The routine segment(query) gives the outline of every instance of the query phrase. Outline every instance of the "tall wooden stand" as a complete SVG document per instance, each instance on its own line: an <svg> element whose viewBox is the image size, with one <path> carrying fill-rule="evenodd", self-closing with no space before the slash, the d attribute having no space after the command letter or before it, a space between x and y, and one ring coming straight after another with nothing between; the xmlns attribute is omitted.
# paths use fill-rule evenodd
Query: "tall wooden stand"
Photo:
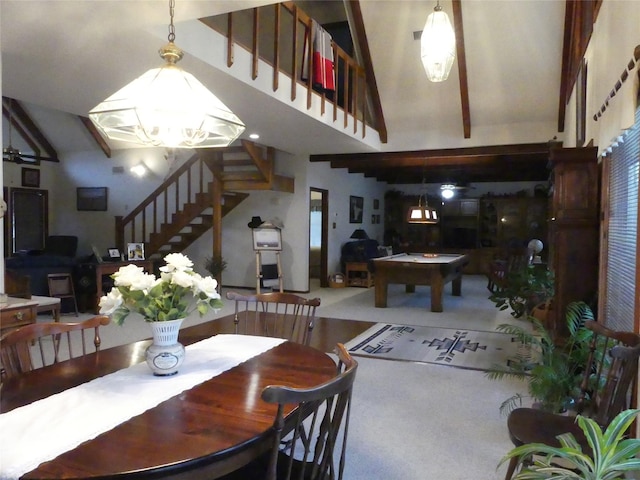
<svg viewBox="0 0 640 480"><path fill-rule="evenodd" d="M262 263L262 251L258 250L256 252L256 291L258 294L261 293L261 280L263 280L263 275L261 271ZM276 260L278 280L278 284L279 292L283 293L283 279L280 258L280 251L274 252L276 256Z"/></svg>

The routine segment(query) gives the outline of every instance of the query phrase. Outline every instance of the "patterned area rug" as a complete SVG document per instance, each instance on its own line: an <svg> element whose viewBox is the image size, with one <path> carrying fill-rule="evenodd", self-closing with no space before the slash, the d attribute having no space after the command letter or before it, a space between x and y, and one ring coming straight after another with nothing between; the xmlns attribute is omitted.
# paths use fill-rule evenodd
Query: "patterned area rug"
<svg viewBox="0 0 640 480"><path fill-rule="evenodd" d="M378 358L422 362L479 370L492 370L497 365L506 365L509 357L517 355L520 344L513 336L502 333L470 330L461 330L432 327L401 325L378 323L344 345L351 354Z"/></svg>

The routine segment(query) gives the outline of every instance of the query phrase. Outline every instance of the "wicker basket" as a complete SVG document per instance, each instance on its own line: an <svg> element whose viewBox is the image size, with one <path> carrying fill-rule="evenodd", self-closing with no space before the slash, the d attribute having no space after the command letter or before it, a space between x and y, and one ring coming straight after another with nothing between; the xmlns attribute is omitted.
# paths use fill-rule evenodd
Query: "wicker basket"
<svg viewBox="0 0 640 480"><path fill-rule="evenodd" d="M343 273L337 273L329 276L328 280L330 288L342 288L346 287L346 279Z"/></svg>

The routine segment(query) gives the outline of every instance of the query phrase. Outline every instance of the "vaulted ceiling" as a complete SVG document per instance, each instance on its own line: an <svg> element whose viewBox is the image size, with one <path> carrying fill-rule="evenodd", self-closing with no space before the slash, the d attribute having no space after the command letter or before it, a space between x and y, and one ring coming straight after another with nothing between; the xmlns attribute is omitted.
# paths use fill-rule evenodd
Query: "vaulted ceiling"
<svg viewBox="0 0 640 480"><path fill-rule="evenodd" d="M263 95L203 61L189 56L189 28L200 18L274 2L260 0L203 2L196 0L176 0L176 43L188 53L180 64L216 93L247 125L246 135L257 130L263 143L288 152L311 155L312 161L331 161L332 165L392 183L419 183L426 173L430 181L476 182L480 181L545 180L547 142L557 136L562 141L561 109L565 6L565 0L497 0L480 2L473 0L441 0L441 6L455 20L460 52L449 79L441 83L428 82L419 58L419 41L414 40L414 32L421 30L436 1L359 0L389 140L377 152L337 133L319 141L312 131L297 132L297 124L306 125L292 109L273 110ZM156 52L165 41L169 2L150 0L115 1L47 0L20 1L4 0L0 3L0 43L2 50L2 95L20 100L63 159L65 152L95 144L76 116L85 115L96 104L146 70L161 64ZM65 117L52 122L52 109Z"/></svg>

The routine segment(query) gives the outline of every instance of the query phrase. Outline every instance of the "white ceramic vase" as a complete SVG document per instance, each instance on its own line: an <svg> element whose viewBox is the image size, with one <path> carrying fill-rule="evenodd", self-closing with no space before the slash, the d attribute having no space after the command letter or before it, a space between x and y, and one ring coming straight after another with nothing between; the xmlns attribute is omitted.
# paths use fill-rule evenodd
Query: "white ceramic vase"
<svg viewBox="0 0 640 480"><path fill-rule="evenodd" d="M185 349L183 345L177 341L181 324L184 319L177 319L177 320L158 322L149 322L151 326L153 335L153 343L146 349L146 361L155 376L167 376L176 374L184 360L185 354Z"/></svg>

